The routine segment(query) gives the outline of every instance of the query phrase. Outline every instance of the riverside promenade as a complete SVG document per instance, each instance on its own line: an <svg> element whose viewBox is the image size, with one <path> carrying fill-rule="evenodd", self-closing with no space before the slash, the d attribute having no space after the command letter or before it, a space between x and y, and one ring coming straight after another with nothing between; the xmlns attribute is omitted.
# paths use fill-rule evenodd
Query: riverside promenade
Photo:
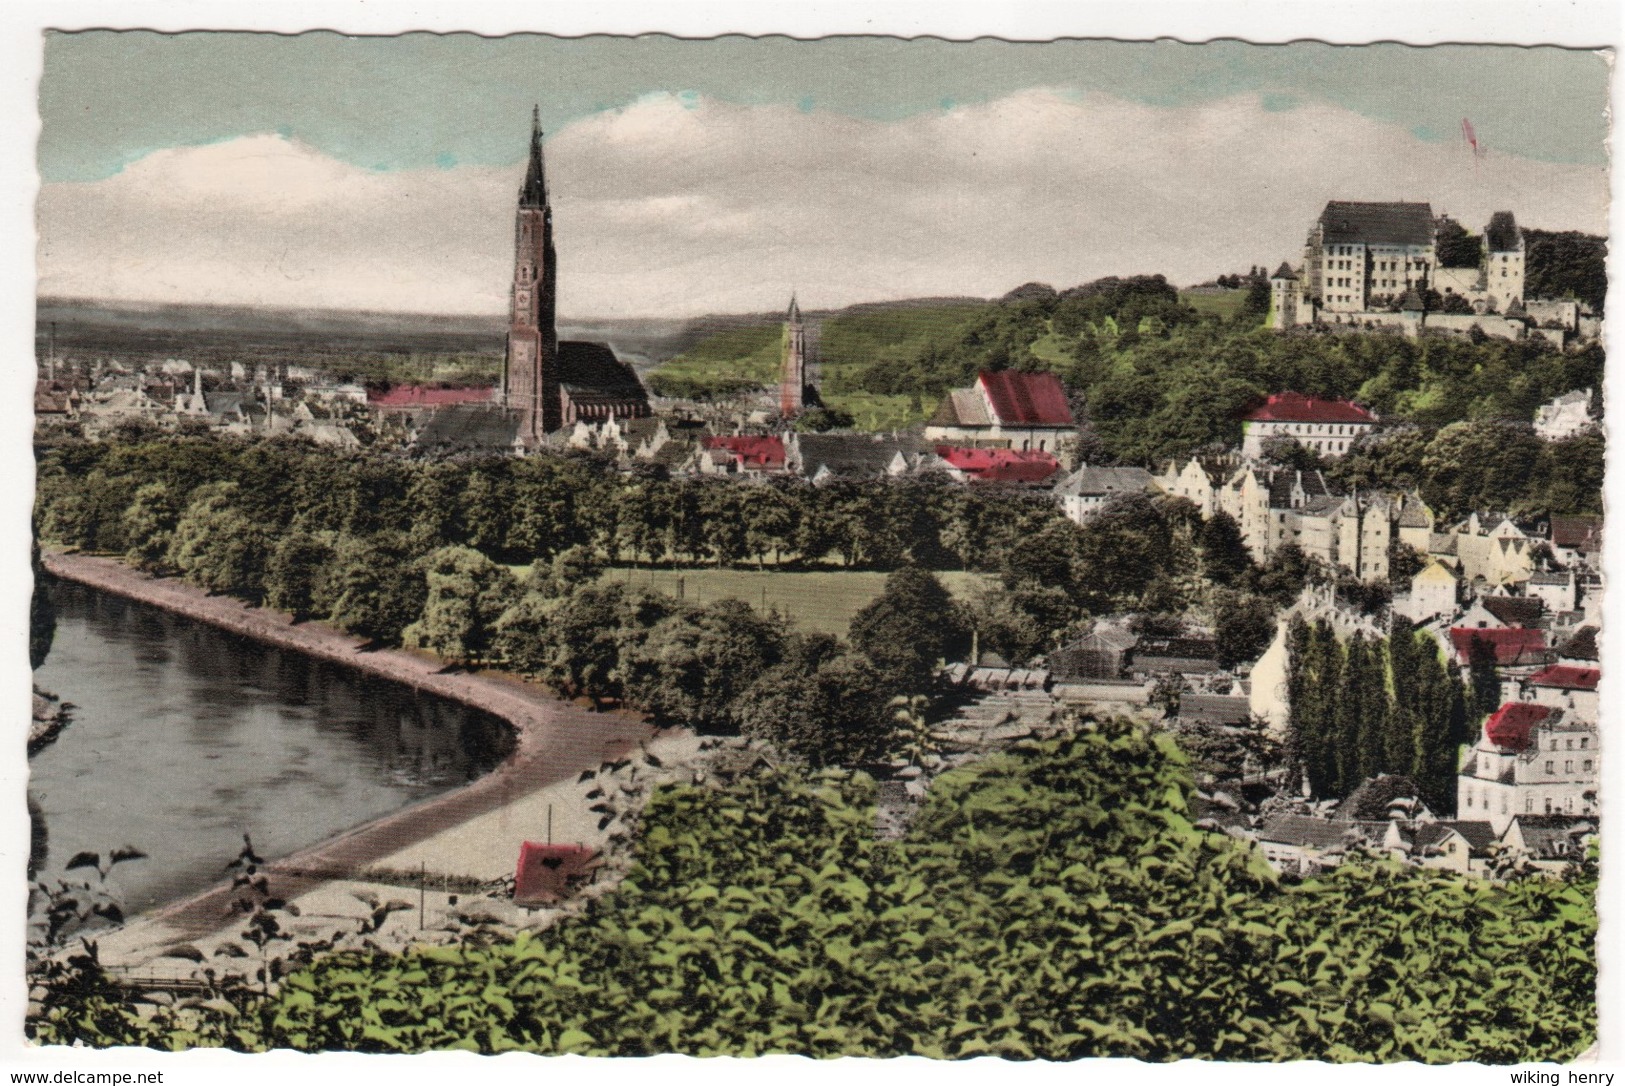
<svg viewBox="0 0 1625 1086"><path fill-rule="evenodd" d="M477 781L401 809L284 857L272 858L267 868L279 897L325 903L305 915L338 919L346 900L362 916L366 911L354 899L391 886L367 872L422 871L435 878L490 880L512 872L521 841L542 839L551 821L556 840L588 838L595 821L575 784L580 772L621 756L653 738L653 729L635 714L598 712L557 698L545 689L504 674L449 671L433 655L403 650L368 650L360 640L316 622L293 623L287 615L208 593L176 579L151 577L108 558L48 552L42 562L53 575L171 611L259 641L298 651L488 712L507 721L514 731L515 748L505 761ZM102 939L102 961L128 968L156 965L167 947L183 942L201 946L228 938L242 918L232 910L233 894L228 883L151 911Z"/></svg>

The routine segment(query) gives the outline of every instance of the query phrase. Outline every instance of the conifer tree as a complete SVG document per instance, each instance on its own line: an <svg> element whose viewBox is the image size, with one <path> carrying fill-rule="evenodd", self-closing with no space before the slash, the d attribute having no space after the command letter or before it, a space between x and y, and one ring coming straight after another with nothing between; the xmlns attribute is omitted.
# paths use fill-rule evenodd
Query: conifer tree
<svg viewBox="0 0 1625 1086"><path fill-rule="evenodd" d="M1387 643L1388 668L1392 698L1383 729L1383 771L1395 774L1408 774L1413 766L1417 731L1416 695L1419 646L1413 626L1404 618L1396 616Z"/></svg>
<svg viewBox="0 0 1625 1086"><path fill-rule="evenodd" d="M1496 671L1496 655L1494 646L1485 638L1475 636L1470 640L1469 661L1471 708L1479 717L1493 712L1499 707L1501 699L1500 681Z"/></svg>
<svg viewBox="0 0 1625 1086"><path fill-rule="evenodd" d="M1438 652L1423 651L1418 662L1418 725L1411 773L1429 807L1440 815L1454 812L1455 780L1458 767L1459 741L1466 731L1467 695L1461 682L1453 676Z"/></svg>

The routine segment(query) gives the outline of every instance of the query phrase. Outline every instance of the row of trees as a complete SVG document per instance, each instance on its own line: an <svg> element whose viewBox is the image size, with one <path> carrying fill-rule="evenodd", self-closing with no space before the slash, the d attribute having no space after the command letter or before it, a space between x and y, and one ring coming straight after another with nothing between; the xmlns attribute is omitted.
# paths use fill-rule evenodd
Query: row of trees
<svg viewBox="0 0 1625 1086"><path fill-rule="evenodd" d="M1204 522L1188 502L1139 496L1119 501L1080 528L1041 495L904 480L810 486L621 476L589 457L555 456L428 464L363 453L338 457L294 442L166 436L130 443L66 442L42 452L37 515L40 535L54 543L125 555L141 569L177 571L204 588L335 623L386 644L399 642L422 614L435 579L497 576L488 570L526 565L572 584L592 579L613 561L726 564L775 562L802 566L827 553L843 564L873 568L972 568L998 576L974 603L974 623L984 646L1014 660L1028 661L1091 616L1124 611L1209 612L1233 661L1255 656L1278 604L1289 601L1315 572L1289 547L1266 570L1254 566L1232 520L1221 516ZM484 658L495 635L472 635L473 641L439 637L452 657Z"/></svg>
<svg viewBox="0 0 1625 1086"><path fill-rule="evenodd" d="M1312 793L1323 798L1344 798L1368 778L1384 773L1411 777L1432 810L1453 812L1459 745L1469 739L1469 701L1467 692L1441 656L1436 641L1397 618L1389 638L1369 638L1359 633L1341 640L1327 621L1309 623L1297 615L1288 626L1289 762L1302 766Z"/></svg>
<svg viewBox="0 0 1625 1086"><path fill-rule="evenodd" d="M937 569L988 569L1026 533L1065 518L1045 496L987 487L965 488L944 480L844 481L818 487L789 478L749 487L727 479L672 479L657 471L625 478L598 457L574 455L422 463L370 452L338 454L287 438L244 441L208 436L146 435L135 441L90 442L70 439L40 452L36 512L41 532L58 542L101 552L139 551L147 561L167 551L169 535L206 486L234 485L229 504L247 523L277 532L335 533L353 536L398 532L418 556L447 544L471 547L502 563L524 564L582 546L641 564L820 564L831 558L846 566L887 570L911 563Z"/></svg>

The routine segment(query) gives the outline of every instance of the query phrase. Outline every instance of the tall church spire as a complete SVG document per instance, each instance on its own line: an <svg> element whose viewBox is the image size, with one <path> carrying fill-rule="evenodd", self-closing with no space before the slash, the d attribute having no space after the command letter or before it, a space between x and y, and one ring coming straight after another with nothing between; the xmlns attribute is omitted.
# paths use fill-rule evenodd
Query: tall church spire
<svg viewBox="0 0 1625 1086"><path fill-rule="evenodd" d="M547 203L547 193L542 145L543 135L539 121L539 105L533 107L533 120L529 162L524 184L520 191L520 207L545 207Z"/></svg>

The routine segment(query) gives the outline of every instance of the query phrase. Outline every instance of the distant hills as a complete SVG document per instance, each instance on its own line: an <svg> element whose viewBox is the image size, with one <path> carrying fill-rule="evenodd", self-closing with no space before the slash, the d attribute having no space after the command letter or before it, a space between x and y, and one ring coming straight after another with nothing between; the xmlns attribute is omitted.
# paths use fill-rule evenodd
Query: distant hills
<svg viewBox="0 0 1625 1086"><path fill-rule="evenodd" d="M167 303L131 303L42 296L36 306L38 337L42 354L53 323L58 354L75 352L110 357L178 357L210 364L281 360L344 370L347 356L487 356L500 361L506 324L500 315L445 315ZM714 314L691 318L610 318L559 322L560 338L605 342L641 371L648 371L723 332L777 325L783 318L782 310L744 314ZM858 304L841 309L805 311L812 318L881 313L885 311L985 304L977 298L923 298Z"/></svg>

